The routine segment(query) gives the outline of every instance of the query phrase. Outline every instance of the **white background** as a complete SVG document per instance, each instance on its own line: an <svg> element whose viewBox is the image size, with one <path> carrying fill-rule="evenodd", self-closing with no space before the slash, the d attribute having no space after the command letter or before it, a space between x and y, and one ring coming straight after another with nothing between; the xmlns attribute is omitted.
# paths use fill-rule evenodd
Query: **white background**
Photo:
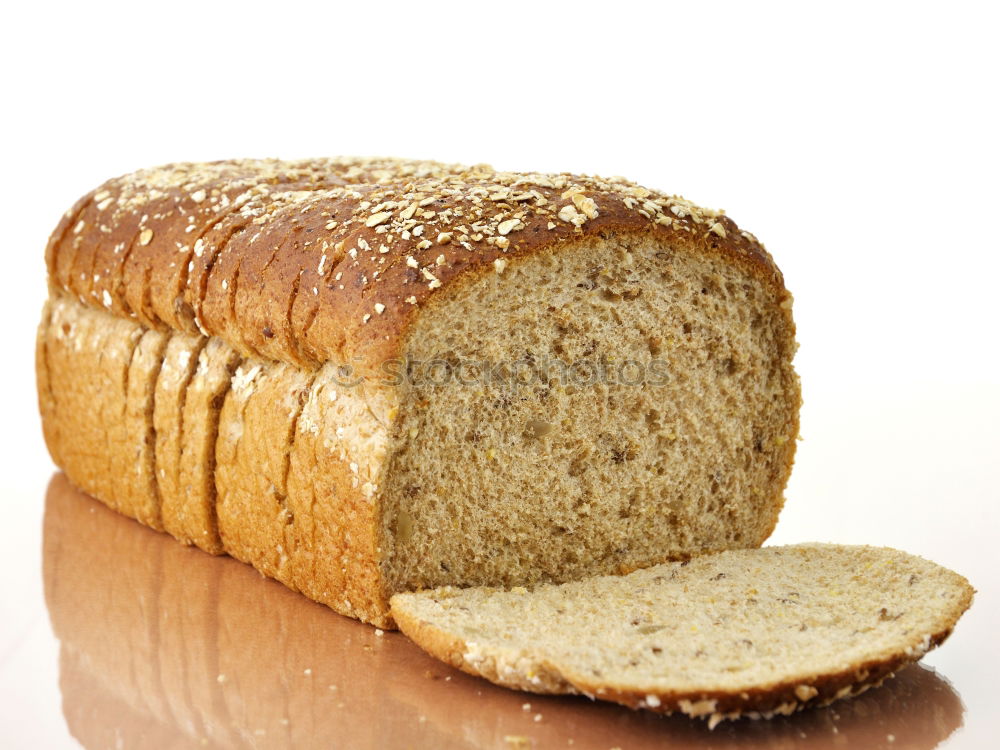
<svg viewBox="0 0 1000 750"><path fill-rule="evenodd" d="M991 3L848 4L470 2L461 3L28 3L6 6L0 40L4 286L0 299L3 340L0 548L8 550L0 575L0 693L17 696L15 721L23 728L58 721L51 699L55 665L17 658L40 624L29 602L38 599L38 532L43 491L52 469L42 443L35 408L32 353L35 321L45 294L43 247L59 216L76 198L110 176L163 162L247 156L394 155L491 164L502 169L619 174L727 212L767 243L793 292L801 346L797 361L805 396L799 459L775 542L826 540L893 545L930 557L969 575L981 594L950 643L927 659L953 681L970 711L956 747L984 736L992 689L986 675L1000 666L993 628L1000 613L997 541L1000 398L997 289L1000 283L999 18Z"/></svg>

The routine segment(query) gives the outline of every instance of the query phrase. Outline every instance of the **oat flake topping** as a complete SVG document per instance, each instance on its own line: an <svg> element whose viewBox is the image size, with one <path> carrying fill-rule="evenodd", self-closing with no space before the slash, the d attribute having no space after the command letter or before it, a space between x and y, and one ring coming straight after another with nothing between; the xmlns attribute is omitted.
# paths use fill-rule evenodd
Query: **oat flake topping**
<svg viewBox="0 0 1000 750"><path fill-rule="evenodd" d="M277 296L286 295L287 336L273 335L281 326L267 325L266 339L244 341L241 348L283 358L316 360L329 354L310 329L322 330L323 309L334 307L377 335L387 327L399 316L411 314L455 275L473 267L487 267L501 275L519 251L616 231L650 231L713 247L752 260L779 278L764 248L719 211L699 207L680 197L650 190L624 179L581 175L503 172L484 165L469 166L387 158L331 158L299 161L244 160L166 165L110 180L68 212L49 245L49 264L54 283L85 302L140 321L216 335L222 327L213 317L215 294L230 300L218 309L237 309L244 278L276 276L267 286ZM302 324L295 317L298 297L306 298ZM132 287L156 279L152 294Z"/></svg>

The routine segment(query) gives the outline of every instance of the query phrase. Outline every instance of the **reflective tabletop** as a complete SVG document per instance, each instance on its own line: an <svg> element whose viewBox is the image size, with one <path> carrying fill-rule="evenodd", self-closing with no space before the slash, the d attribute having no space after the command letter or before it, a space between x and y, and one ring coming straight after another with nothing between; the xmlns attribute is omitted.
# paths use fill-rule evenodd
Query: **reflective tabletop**
<svg viewBox="0 0 1000 750"><path fill-rule="evenodd" d="M118 515L75 489L53 469L36 432L18 432L16 445L0 455L13 459L0 475L0 748L324 748L729 748L993 748L996 744L997 675L1000 671L1000 484L995 478L1000 452L1000 392L994 386L954 388L929 386L817 391L804 407L802 441L780 523L769 544L822 541L893 546L931 559L964 574L978 590L974 602L947 642L889 681L854 700L769 721L724 722L714 729L682 717L663 717L576 697L543 697L506 690L454 670L424 654L399 633L382 633L317 605L228 557L212 557Z"/></svg>
<svg viewBox="0 0 1000 750"><path fill-rule="evenodd" d="M227 557L212 557L118 515L72 487L62 474L54 475L45 494L42 533L42 584L51 636L19 647L50 647L58 656L57 692L62 725L46 736L88 748L481 748L737 748L934 748L964 726L963 701L945 675L923 665L910 666L884 685L853 700L775 720L727 722L713 729L682 717L664 717L576 697L547 697L509 691L464 674L427 656L398 632L382 632L331 612Z"/></svg>

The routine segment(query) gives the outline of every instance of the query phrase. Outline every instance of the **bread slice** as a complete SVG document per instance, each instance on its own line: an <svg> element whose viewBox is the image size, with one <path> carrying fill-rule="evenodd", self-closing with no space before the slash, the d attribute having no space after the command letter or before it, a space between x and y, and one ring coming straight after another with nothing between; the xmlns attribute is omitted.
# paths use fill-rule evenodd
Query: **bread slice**
<svg viewBox="0 0 1000 750"><path fill-rule="evenodd" d="M530 585L621 572L718 550L761 545L776 524L795 451L800 400L790 295L772 258L754 236L721 213L617 178L529 173L401 160L319 159L170 165L109 180L67 212L48 245L49 296L37 342L39 401L49 452L73 482L117 510L211 553L227 553L348 615L389 628L388 599L395 592L447 585Z"/></svg>
<svg viewBox="0 0 1000 750"><path fill-rule="evenodd" d="M511 589L445 587L433 591L397 594L391 599L392 613L401 630L431 654L459 668L505 686L538 693L579 693L637 708L708 718L711 724L738 716L769 717L859 694L944 641L971 601L974 590L963 577L924 559L888 548L812 544L721 552L681 562L663 564L623 576L604 576L571 583Z"/></svg>

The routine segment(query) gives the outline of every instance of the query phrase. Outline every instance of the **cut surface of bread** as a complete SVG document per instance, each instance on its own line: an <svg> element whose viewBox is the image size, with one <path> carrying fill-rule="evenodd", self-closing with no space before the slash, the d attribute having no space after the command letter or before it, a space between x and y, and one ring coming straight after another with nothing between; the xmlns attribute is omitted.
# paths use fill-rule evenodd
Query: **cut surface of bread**
<svg viewBox="0 0 1000 750"><path fill-rule="evenodd" d="M445 587L430 591L394 595L391 611L401 630L431 654L459 668L505 686L538 693L578 693L639 708L708 718L713 725L721 719L784 714L861 693L942 642L971 602L973 590L964 577L924 559L888 548L810 544L715 553L683 562L661 564L623 576L602 576L565 584L510 589Z"/></svg>
<svg viewBox="0 0 1000 750"><path fill-rule="evenodd" d="M398 591L453 585L529 585L625 571L723 549L760 546L776 523L794 456L800 400L790 293L764 246L721 213L622 180L567 174L544 175L400 160L327 159L298 162L248 161L171 165L110 180L68 211L48 246L49 298L39 330L37 356L39 402L49 451L71 481L115 509L211 553L228 553L343 613L389 628L388 598Z"/></svg>
<svg viewBox="0 0 1000 750"><path fill-rule="evenodd" d="M779 514L797 432L798 383L789 365L792 353L788 324L767 288L730 263L671 251L648 239L620 238L583 244L569 252L537 254L477 281L447 303L428 311L415 326L407 350L412 369L382 481L385 577L393 591L449 585L511 585L575 580L591 574L616 573L715 550L759 546L770 535Z"/></svg>

